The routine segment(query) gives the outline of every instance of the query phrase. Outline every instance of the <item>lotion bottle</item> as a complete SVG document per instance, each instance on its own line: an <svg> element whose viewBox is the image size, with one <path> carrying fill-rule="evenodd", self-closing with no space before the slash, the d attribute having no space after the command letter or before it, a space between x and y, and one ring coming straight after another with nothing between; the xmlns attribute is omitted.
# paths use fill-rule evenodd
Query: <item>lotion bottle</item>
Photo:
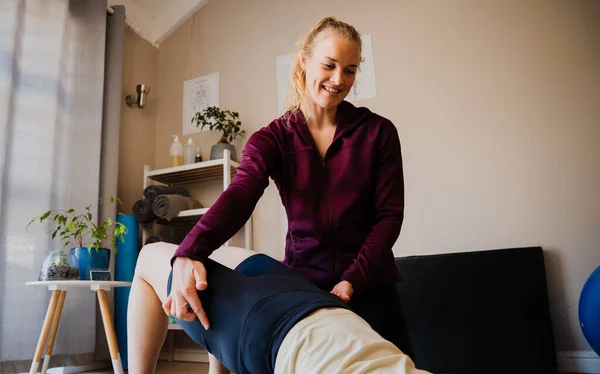
<svg viewBox="0 0 600 374"><path fill-rule="evenodd" d="M192 138L190 137L184 147L184 151L183 153L184 159L184 163L185 165L189 164L194 163L195 151L195 146L194 146Z"/></svg>
<svg viewBox="0 0 600 374"><path fill-rule="evenodd" d="M183 148L180 142L179 143L179 138L177 135L173 135L174 141L171 146L170 151L170 166L173 167L179 166L183 165Z"/></svg>

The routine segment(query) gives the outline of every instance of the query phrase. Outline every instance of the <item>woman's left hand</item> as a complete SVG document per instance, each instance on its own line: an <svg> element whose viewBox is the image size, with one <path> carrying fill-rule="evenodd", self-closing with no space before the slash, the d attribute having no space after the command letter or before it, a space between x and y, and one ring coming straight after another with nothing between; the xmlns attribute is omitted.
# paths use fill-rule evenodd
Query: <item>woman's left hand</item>
<svg viewBox="0 0 600 374"><path fill-rule="evenodd" d="M341 299L343 301L347 303L349 302L354 293L353 285L349 282L344 280L340 282L334 287L330 293L335 295Z"/></svg>

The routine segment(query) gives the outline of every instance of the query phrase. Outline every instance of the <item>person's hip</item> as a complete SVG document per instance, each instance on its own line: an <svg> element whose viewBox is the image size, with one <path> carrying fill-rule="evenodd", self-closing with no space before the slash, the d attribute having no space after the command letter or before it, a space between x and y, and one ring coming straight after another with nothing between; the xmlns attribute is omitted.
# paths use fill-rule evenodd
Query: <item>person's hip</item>
<svg viewBox="0 0 600 374"><path fill-rule="evenodd" d="M373 373L425 373L415 369L412 360L398 349L394 344L384 339L371 328L367 322L354 313L346 309L326 308L313 313L295 325L288 333L280 346L275 365L275 373L346 373L350 374Z"/></svg>

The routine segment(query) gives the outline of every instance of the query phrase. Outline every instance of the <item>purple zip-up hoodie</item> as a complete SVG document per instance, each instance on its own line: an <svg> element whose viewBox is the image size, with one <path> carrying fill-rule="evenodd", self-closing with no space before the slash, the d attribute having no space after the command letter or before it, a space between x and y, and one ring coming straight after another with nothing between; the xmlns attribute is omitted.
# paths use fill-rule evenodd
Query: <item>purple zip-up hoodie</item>
<svg viewBox="0 0 600 374"><path fill-rule="evenodd" d="M403 174L400 144L396 128L390 121L362 107L358 108L344 100L337 109L337 126L334 138L324 157L320 155L303 117L298 111L287 120L283 116L253 134L248 140L243 152L242 160L230 185L186 237L175 252L174 257L183 256L202 261L240 229L250 217L271 177L277 186L288 217L288 229L284 263L328 292L343 279L349 281L357 294L377 286L391 283L401 280L394 259L392 247L399 235L403 220L404 198Z"/></svg>

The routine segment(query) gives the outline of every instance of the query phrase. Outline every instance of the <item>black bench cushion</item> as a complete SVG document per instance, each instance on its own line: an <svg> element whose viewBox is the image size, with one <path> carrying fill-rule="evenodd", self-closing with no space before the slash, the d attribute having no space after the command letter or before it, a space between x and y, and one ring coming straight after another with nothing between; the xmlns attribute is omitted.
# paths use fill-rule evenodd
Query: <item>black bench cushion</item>
<svg viewBox="0 0 600 374"><path fill-rule="evenodd" d="M404 281L398 283L397 287L405 309L405 315L415 354L417 367L437 373L555 373L557 364L549 309L543 252L541 247L530 247L397 258L396 262Z"/></svg>

